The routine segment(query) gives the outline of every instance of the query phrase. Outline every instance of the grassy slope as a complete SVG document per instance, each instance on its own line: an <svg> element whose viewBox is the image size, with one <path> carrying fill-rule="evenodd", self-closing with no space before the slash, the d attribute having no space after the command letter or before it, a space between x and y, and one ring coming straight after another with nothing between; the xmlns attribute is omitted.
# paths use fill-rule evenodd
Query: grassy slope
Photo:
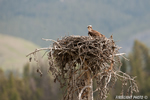
<svg viewBox="0 0 150 100"><path fill-rule="evenodd" d="M6 35L4 35L0 34L0 67L5 70L16 70L16 68L19 73L22 69L24 64L28 62L28 58L26 58L26 54L27 54L36 49L37 48L38 48L40 47L28 41L24 40L20 38L10 36Z"/></svg>

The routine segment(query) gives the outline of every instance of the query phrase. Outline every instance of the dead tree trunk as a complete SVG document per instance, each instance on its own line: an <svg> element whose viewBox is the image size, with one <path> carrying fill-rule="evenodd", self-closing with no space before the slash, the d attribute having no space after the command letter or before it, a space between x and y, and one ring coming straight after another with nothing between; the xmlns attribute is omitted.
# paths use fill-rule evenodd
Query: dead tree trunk
<svg viewBox="0 0 150 100"><path fill-rule="evenodd" d="M88 100L93 100L93 86L92 82L93 84L91 73L89 69L87 68L89 68L87 64L87 62L85 62L84 65L84 69L83 69L85 73L83 77L85 77L85 81L84 79L85 83L85 87L83 88L82 89L80 94L82 95L79 95L79 100L81 100L82 97L82 100L85 96L87 99ZM84 91L86 92L83 92Z"/></svg>
<svg viewBox="0 0 150 100"><path fill-rule="evenodd" d="M93 100L93 92L92 88L93 90L92 79L91 74L89 69L86 73L87 80L85 80L85 84L86 82L88 87L89 85L89 88L87 90L87 100Z"/></svg>

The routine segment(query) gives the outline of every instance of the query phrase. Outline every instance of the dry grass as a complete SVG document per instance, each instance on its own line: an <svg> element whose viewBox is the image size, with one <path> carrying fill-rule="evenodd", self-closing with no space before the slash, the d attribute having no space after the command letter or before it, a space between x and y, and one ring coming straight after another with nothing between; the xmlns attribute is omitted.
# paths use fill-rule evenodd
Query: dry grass
<svg viewBox="0 0 150 100"><path fill-rule="evenodd" d="M0 67L4 70L9 70L18 72L22 72L23 67L27 62L28 64L28 61L25 56L25 55L29 53L31 51L36 49L34 48L38 48L40 46L35 45L32 43L27 41L20 38L10 36L6 35L1 35L0 33Z"/></svg>

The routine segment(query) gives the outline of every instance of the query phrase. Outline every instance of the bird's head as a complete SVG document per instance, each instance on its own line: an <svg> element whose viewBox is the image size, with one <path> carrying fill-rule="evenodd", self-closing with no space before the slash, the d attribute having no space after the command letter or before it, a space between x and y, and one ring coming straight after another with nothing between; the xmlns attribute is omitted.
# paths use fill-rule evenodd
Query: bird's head
<svg viewBox="0 0 150 100"><path fill-rule="evenodd" d="M88 25L87 27L89 32L90 31L92 30L92 25Z"/></svg>

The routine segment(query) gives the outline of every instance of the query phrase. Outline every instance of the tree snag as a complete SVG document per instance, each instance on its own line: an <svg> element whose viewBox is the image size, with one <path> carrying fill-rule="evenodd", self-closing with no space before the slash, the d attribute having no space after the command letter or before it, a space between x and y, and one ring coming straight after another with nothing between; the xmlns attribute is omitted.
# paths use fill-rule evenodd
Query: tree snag
<svg viewBox="0 0 150 100"><path fill-rule="evenodd" d="M123 53L119 53L119 51L120 47L118 47L112 37L108 38L98 37L94 39L91 38L87 36L66 36L61 39L56 41L51 39L42 39L44 40L53 42L51 47L46 48L36 49L36 50L27 55L27 57L33 55L35 60L36 58L35 54L36 56L36 52L38 52L42 50L48 50L47 54L49 63L49 70L52 74L54 78L54 82L59 82L61 88L65 88L65 91L63 96L63 100L93 100L93 94L97 92L98 96L96 100L106 100L108 94L110 89L112 88L117 80L120 80L122 83L122 87L123 87L127 86L123 84L125 83L128 84L128 89L127 94L123 92L123 88L122 89L122 95L128 95L132 96L133 92L138 92L138 88L136 83L134 79L127 74L120 71L121 63L119 56L123 56L125 54ZM94 80L96 83L96 88L97 89L93 90L93 84Z"/></svg>

